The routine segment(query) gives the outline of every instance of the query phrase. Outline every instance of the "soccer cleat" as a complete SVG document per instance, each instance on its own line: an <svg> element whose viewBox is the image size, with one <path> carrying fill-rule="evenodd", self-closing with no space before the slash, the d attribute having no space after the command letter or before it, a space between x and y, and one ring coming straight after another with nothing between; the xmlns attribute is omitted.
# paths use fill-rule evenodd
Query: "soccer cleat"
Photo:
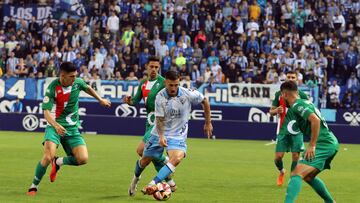
<svg viewBox="0 0 360 203"><path fill-rule="evenodd" d="M172 185L172 187L170 184L170 188L172 192L175 192L177 190L177 186L176 185Z"/></svg>
<svg viewBox="0 0 360 203"><path fill-rule="evenodd" d="M29 196L35 196L37 191L37 188L33 187L35 188L29 188L28 192L26 194Z"/></svg>
<svg viewBox="0 0 360 203"><path fill-rule="evenodd" d="M138 177L134 176L132 180L129 188L128 191L129 196L133 196L131 197L135 196L135 194L137 190L137 185L141 177L141 176Z"/></svg>
<svg viewBox="0 0 360 203"><path fill-rule="evenodd" d="M176 184L173 179L171 179L167 181L167 183L170 187L172 192L174 192L178 189L177 188Z"/></svg>
<svg viewBox="0 0 360 203"><path fill-rule="evenodd" d="M148 185L144 187L141 191L144 195L152 195L158 190L156 185Z"/></svg>
<svg viewBox="0 0 360 203"><path fill-rule="evenodd" d="M55 181L57 173L60 168L61 167L56 164L56 159L57 161L58 157L56 157L52 160L51 164L52 166L50 174L50 181L53 182Z"/></svg>
<svg viewBox="0 0 360 203"><path fill-rule="evenodd" d="M283 184L286 171L284 168L282 173L281 171L280 173L277 180L277 184L278 186L282 186Z"/></svg>

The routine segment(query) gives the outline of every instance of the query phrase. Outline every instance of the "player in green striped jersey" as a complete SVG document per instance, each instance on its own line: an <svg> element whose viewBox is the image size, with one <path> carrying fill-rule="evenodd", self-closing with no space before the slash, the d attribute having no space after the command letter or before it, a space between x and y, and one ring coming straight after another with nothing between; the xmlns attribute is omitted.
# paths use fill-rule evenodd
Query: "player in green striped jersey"
<svg viewBox="0 0 360 203"><path fill-rule="evenodd" d="M281 92L280 90L275 93L275 97L272 103L272 106L269 111L271 115L279 115L278 119L279 118L277 130L277 134L275 152L275 157L274 162L276 166L280 173L277 180L277 185L282 186L284 181L285 171L286 171L283 165L283 159L285 152L292 151L292 158L291 171L293 171L297 164L299 159L300 153L304 149L303 138L303 133L296 129L297 127L296 121L292 117L292 113L287 111L287 108L284 100L281 96ZM296 82L298 78L297 73L293 71L288 71L286 74L286 81L292 81ZM299 97L302 99L308 99L307 95L303 91L299 90Z"/></svg>
<svg viewBox="0 0 360 203"><path fill-rule="evenodd" d="M52 168L50 175L50 181L54 183L58 169L59 170L61 165L71 165L76 166L86 164L88 160L88 152L85 142L78 129L79 125L79 117L78 113L79 95L81 91L84 91L98 100L100 104L105 107L110 107L111 103L107 100L100 97L95 90L86 84L82 79L76 78L77 74L78 74L75 66L69 62L61 63L60 70L60 77L54 80L47 89L43 101L42 108L44 111L44 116L49 125L46 127L45 136L43 143L44 147L44 153L41 161L36 165L35 176L27 194L31 196L35 196L40 182L43 176L46 172L47 167L51 162ZM56 149L60 143L67 155L66 157L55 157ZM55 111L55 120L50 113L55 103L56 106Z"/></svg>

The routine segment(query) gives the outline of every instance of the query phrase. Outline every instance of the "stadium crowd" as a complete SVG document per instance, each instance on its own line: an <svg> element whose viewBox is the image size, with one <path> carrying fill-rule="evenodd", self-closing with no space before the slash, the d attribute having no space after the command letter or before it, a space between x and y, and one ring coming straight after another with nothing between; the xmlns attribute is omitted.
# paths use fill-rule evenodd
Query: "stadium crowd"
<svg viewBox="0 0 360 203"><path fill-rule="evenodd" d="M150 55L157 55L161 60L162 65L161 74L171 69L180 71L184 84L199 86L204 83L253 83L280 84L286 79L285 73L290 70L298 72L298 83L310 86L320 86L321 107L354 109L360 107L359 97L360 87L360 0L325 0L311 1L275 0L271 1L223 0L174 0L137 1L117 0L109 1L90 1L87 16L76 19L69 18L56 21L49 20L41 25L34 18L30 21L9 19L0 30L0 77L19 77L42 78L55 76L61 62L70 61L75 64L81 77L88 82L101 80L140 80L146 75L145 65Z"/></svg>

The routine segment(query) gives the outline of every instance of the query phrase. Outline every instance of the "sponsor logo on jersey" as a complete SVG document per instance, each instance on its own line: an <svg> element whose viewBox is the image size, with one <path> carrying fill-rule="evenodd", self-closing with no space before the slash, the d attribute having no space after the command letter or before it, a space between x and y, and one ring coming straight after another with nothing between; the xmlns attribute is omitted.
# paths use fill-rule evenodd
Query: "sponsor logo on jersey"
<svg viewBox="0 0 360 203"><path fill-rule="evenodd" d="M49 101L49 97L47 96L45 96L43 100L43 103L48 103Z"/></svg>
<svg viewBox="0 0 360 203"><path fill-rule="evenodd" d="M294 128L295 123L296 125L296 120L292 120L288 123L287 128L287 130L290 134L295 135L299 134L301 132L299 131L295 131Z"/></svg>

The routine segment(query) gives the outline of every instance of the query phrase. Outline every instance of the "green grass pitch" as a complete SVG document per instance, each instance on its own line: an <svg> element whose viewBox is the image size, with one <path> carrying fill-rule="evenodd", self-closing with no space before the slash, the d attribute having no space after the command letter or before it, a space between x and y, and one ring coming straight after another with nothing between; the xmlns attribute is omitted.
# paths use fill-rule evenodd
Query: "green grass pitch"
<svg viewBox="0 0 360 203"><path fill-rule="evenodd" d="M143 196L139 191L134 198L128 197L127 190L132 177L135 163L137 157L135 150L141 137L122 136L90 135L84 136L88 146L90 160L87 165L76 167L64 166L59 172L56 182L50 184L49 177L50 166L43 179L36 197L27 197L25 193L33 178L35 165L42 156L42 143L43 133L0 132L0 202L138 202L155 202L151 196ZM176 170L175 180L179 188L168 201L173 202L205 202L242 202L246 203L259 202L283 203L287 184L282 187L275 186L278 173L273 163L274 145L266 146L264 141L217 140L195 139L188 139L188 150L187 157ZM360 202L360 145L353 145L341 144L339 152L332 164L332 170L327 170L319 175L326 184L338 203ZM323 202L308 185L304 183L297 202L318 203ZM150 165L144 172L139 187L145 186L155 174L154 166ZM286 154L285 165L289 169L290 161L290 154ZM58 154L63 155L63 150L59 147ZM289 174L286 175L286 184L289 178Z"/></svg>

